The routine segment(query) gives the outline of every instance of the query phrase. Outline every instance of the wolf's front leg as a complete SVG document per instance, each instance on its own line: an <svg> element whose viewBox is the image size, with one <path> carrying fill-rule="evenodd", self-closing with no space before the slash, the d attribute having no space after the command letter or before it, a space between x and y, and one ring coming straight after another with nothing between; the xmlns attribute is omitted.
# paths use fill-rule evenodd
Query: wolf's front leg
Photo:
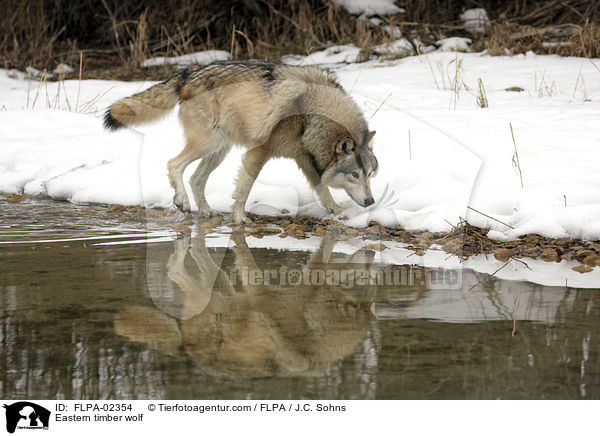
<svg viewBox="0 0 600 436"><path fill-rule="evenodd" d="M343 210L333 199L327 185L323 184L321 180L321 177L317 172L310 159L306 158L296 160L300 168L303 172L309 183L316 192L322 206L330 213L337 215L341 214Z"/></svg>
<svg viewBox="0 0 600 436"><path fill-rule="evenodd" d="M335 215L340 215L344 210L336 203L332 197L328 187L322 184L318 184L315 188L320 201L327 211Z"/></svg>
<svg viewBox="0 0 600 436"><path fill-rule="evenodd" d="M232 218L235 223L245 223L248 221L244 210L246 202L254 182L262 168L270 156L269 149L265 146L250 149L244 156L238 175L236 187L233 194L234 204L233 202Z"/></svg>

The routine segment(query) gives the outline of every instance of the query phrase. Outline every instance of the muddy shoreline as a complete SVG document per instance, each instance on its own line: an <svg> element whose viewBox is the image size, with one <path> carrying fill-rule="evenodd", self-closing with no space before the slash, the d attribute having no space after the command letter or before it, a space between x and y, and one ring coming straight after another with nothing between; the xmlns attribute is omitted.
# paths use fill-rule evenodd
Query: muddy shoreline
<svg viewBox="0 0 600 436"><path fill-rule="evenodd" d="M450 232L409 231L400 227L388 228L372 220L365 229L348 227L339 221L309 217L275 216L256 215L248 213L249 222L246 226L246 234L259 238L268 235L275 235L303 239L311 235L322 237L328 235L344 240L355 238L378 242L369 244L366 248L377 251L387 250L385 242L390 241L407 244L407 248L414 251L416 256L423 256L428 249L442 250L463 260L478 254L488 254L503 262L508 262L514 259L526 262L527 259L541 259L547 262L576 261L580 264L572 268L580 273L589 272L600 265L600 241L589 241L570 238L549 238L535 234L528 234L514 240L502 241L490 239L487 235L489 230L473 226L463 220ZM230 214L224 214L210 218L202 218L194 214L185 214L168 209L147 209L142 206L102 205L87 205L89 209L107 212L107 216L120 222L134 222L149 221L160 226L166 226L183 234L190 234L194 227L207 233L221 226L235 227ZM10 203L19 203L27 198L16 194L11 194L5 198Z"/></svg>

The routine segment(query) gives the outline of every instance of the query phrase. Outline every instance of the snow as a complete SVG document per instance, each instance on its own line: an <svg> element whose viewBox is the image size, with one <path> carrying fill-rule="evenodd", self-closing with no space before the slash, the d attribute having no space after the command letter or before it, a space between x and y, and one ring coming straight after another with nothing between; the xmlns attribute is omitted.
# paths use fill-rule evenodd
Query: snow
<svg viewBox="0 0 600 436"><path fill-rule="evenodd" d="M358 61L360 57L361 49L352 45L341 45L339 46L333 46L321 51L315 52L307 56L297 55L288 55L282 56L282 62L291 65L319 65L325 67L330 67L335 68L338 64L347 63L353 63Z"/></svg>
<svg viewBox="0 0 600 436"><path fill-rule="evenodd" d="M75 71L74 68L64 63L61 63L57 65L53 71L54 74L58 74L58 75L71 73Z"/></svg>
<svg viewBox="0 0 600 436"><path fill-rule="evenodd" d="M373 27L381 27L390 37L395 38L400 38L403 34L401 26L383 24L383 20L378 18L372 17L367 20L368 24ZM363 21L367 21L366 15L360 15L359 20Z"/></svg>
<svg viewBox="0 0 600 436"><path fill-rule="evenodd" d="M42 71L30 66L26 68L26 72L28 76L33 78L36 79L41 79L41 80L54 78L54 74L46 71Z"/></svg>
<svg viewBox="0 0 600 436"><path fill-rule="evenodd" d="M394 41L388 44L384 44L372 47L373 52L379 55L397 55L401 57L410 55L414 53L414 49L412 44L406 38L402 38Z"/></svg>
<svg viewBox="0 0 600 436"><path fill-rule="evenodd" d="M174 65L180 68L196 64L205 65L215 61L229 60L231 56L229 52L221 50L207 50L194 53L172 57L157 57L144 60L141 65L143 68L160 66L168 64Z"/></svg>
<svg viewBox="0 0 600 436"><path fill-rule="evenodd" d="M436 42L438 46L440 51L448 51L455 52L453 51L465 52L469 51L472 40L468 38L458 37L450 37L448 38L441 39Z"/></svg>
<svg viewBox="0 0 600 436"><path fill-rule="evenodd" d="M405 12L405 10L395 5L395 0L334 0L334 3L342 7L352 14L361 15L363 14L368 16L373 15L391 15Z"/></svg>
<svg viewBox="0 0 600 436"><path fill-rule="evenodd" d="M473 34L486 32L484 31L489 21L486 10L482 8L475 8L466 10L460 15L460 19L464 21L464 29Z"/></svg>
<svg viewBox="0 0 600 436"><path fill-rule="evenodd" d="M365 113L375 131L375 151L381 167L371 184L377 203L367 211L353 203L344 192L333 191L334 198L342 206L349 225L364 226L371 220L412 229L447 230L463 217L476 226L489 227L497 239L512 239L531 232L547 236L600 240L600 73L597 60L528 54L509 57L493 57L476 53L432 53L388 62L344 63L357 48L348 47L336 53L326 51L292 59L300 64L321 63L335 69L342 83ZM158 123L134 131L106 132L101 128L101 110L117 99L149 87L152 82L125 82L93 80L40 83L0 69L0 193L20 192L72 201L171 207L172 190L166 177L166 162L183 148L183 136L175 113ZM293 161L278 159L267 163L250 195L246 210L265 213L281 213L285 208L290 212L325 217L325 213ZM234 150L208 180L207 199L213 208L230 212L234 182L242 151ZM485 87L490 108L478 108L476 102L479 77ZM509 122L513 128L523 182L512 164L515 152ZM521 87L524 92L506 92L509 87ZM186 181L193 172L193 165L185 172Z"/></svg>

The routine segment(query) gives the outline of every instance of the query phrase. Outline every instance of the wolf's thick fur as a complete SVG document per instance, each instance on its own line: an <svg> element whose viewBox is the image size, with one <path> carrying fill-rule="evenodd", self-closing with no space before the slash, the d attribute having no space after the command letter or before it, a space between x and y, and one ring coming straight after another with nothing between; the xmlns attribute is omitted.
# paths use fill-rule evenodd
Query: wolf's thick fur
<svg viewBox="0 0 600 436"><path fill-rule="evenodd" d="M194 160L203 159L190 180L200 215L212 215L203 193L209 174L223 161L234 143L247 147L234 194L233 219L237 222L245 222L244 206L253 183L265 163L272 157L285 157L294 159L318 195L324 207L330 212L341 213L341 209L332 199L328 186L344 189L360 206L369 206L374 202L370 188L369 179L377 169L377 162L370 144L374 132L369 132L367 123L358 107L337 82L332 74L314 67L296 67L258 61L225 61L184 70L161 83L139 93L114 103L105 114L104 125L111 130L148 123L160 119L180 103L179 116L183 125L186 142L185 149L168 163L170 182L175 190L174 203L185 212L191 209L182 178L183 171Z"/></svg>

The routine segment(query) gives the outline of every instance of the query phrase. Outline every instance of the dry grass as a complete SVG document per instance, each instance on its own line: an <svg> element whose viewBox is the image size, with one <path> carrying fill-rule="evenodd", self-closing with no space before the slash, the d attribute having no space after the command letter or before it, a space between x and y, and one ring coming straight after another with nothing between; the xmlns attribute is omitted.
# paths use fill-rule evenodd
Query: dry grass
<svg viewBox="0 0 600 436"><path fill-rule="evenodd" d="M517 147L513 130L512 123L509 123L510 130L511 132L511 136L514 148L514 153L512 159L512 164L514 168L518 173L519 174L521 187L524 188L522 173Z"/></svg>
<svg viewBox="0 0 600 436"><path fill-rule="evenodd" d="M478 85L476 97L477 106L481 108L487 108L489 107L489 103L487 97L487 96L483 82L481 78L478 78Z"/></svg>
<svg viewBox="0 0 600 436"><path fill-rule="evenodd" d="M172 67L162 67L149 70L141 69L140 61L150 56L174 56L206 49L229 50L234 58L256 58L278 61L283 54L294 53L307 54L334 44L353 44L362 49L361 60L367 60L372 55L374 46L388 43L395 38L386 32L383 26L376 26L351 14L327 0L186 0L131 2L107 0L3 0L3 10L8 11L0 19L0 67L23 69L28 66L49 70L61 62L77 66L81 52L85 60L83 77L140 78L159 78L172 72ZM519 53L529 50L538 52L591 57L600 56L600 1L564 0L556 1L525 0L497 1L404 0L397 3L408 12L394 16L380 17L385 25L396 28L413 43L416 52L420 44L431 44L443 36L467 36L458 18L462 10L469 7L485 7L492 20L487 33L476 38L474 50L487 48L491 54Z"/></svg>
<svg viewBox="0 0 600 436"><path fill-rule="evenodd" d="M461 90L465 87L464 79L463 62L458 56L458 52L457 52L454 59L450 61L448 65L448 69L452 67L454 68L454 72L452 74L448 73L448 76L450 80L452 93L451 94L451 99L449 108L456 109L460 95Z"/></svg>
<svg viewBox="0 0 600 436"><path fill-rule="evenodd" d="M52 9L46 1L40 6L36 0L5 0L8 9L14 12L0 21L0 27L6 30L0 36L0 58L3 66L24 69L27 65L43 69L62 62L72 65L77 63L80 50L86 58L88 67L110 68L116 64L125 69L126 75L139 68L140 62L150 56L174 56L206 49L223 49L231 52L234 58L258 58L277 61L285 53L307 53L324 48L332 42L340 44L353 44L364 49L366 60L372 45L388 42L389 37L383 29L373 27L332 3L323 3L317 0L204 2L191 0L175 0L166 4L157 0L145 2L144 10L127 2L123 4L108 0L85 0L79 4L87 5L89 11L66 0L54 0ZM76 18L89 24L84 29Z"/></svg>
<svg viewBox="0 0 600 436"><path fill-rule="evenodd" d="M478 50L487 49L491 55L504 55L508 53L515 54L531 51L541 54L558 54L564 56L575 56L592 58L600 56L600 24L587 21L580 25L573 24L555 25L540 27L526 26L505 21L492 24L486 36L475 43L473 49Z"/></svg>
<svg viewBox="0 0 600 436"><path fill-rule="evenodd" d="M584 25L579 28L579 30L576 34L572 35L568 42L570 45L566 47L560 47L557 51L558 54L581 56L584 57L593 58L600 57L600 24L596 22L594 23L587 21Z"/></svg>

